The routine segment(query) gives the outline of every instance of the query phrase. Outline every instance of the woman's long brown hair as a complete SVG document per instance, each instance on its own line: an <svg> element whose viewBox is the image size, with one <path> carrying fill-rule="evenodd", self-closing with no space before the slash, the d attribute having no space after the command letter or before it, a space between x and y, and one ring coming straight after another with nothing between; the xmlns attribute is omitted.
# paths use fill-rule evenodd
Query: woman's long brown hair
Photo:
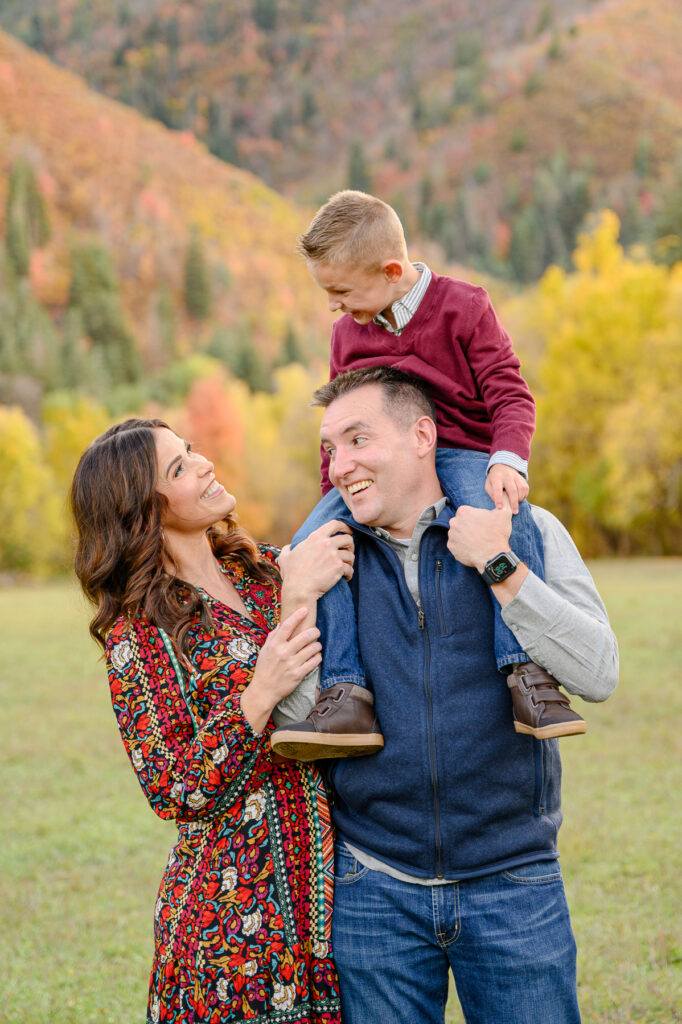
<svg viewBox="0 0 682 1024"><path fill-rule="evenodd" d="M103 648L113 623L123 614L130 623L140 612L175 640L179 652L186 653L185 638L190 625L199 619L208 630L213 627L210 610L195 587L165 569L173 562L164 546L162 522L166 499L157 489L155 430L170 427L160 419L135 419L114 425L89 445L79 461L71 488L71 506L77 530L75 570L85 594L98 609L90 624L90 634ZM266 583L278 578L277 569L262 558L255 543L229 516L206 531L215 556L236 556L249 575Z"/></svg>

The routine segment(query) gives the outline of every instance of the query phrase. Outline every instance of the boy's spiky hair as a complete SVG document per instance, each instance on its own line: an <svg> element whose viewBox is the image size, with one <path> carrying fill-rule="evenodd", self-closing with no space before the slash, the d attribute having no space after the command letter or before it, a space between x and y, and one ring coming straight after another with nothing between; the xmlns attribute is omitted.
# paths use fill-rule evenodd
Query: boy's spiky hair
<svg viewBox="0 0 682 1024"><path fill-rule="evenodd" d="M333 195L318 211L305 234L299 237L296 250L308 260L320 263L353 265L372 271L378 270L386 259L394 258L403 261L408 257L402 224L392 207L376 197L363 192L352 190L343 190Z"/></svg>

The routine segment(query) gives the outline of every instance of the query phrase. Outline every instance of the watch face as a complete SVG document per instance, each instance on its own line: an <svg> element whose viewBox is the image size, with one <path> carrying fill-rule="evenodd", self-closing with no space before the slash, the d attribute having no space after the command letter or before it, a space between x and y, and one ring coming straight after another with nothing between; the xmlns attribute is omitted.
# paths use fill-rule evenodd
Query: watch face
<svg viewBox="0 0 682 1024"><path fill-rule="evenodd" d="M512 571L515 565L506 555L501 554L489 563L487 568L491 575L497 580L502 580Z"/></svg>

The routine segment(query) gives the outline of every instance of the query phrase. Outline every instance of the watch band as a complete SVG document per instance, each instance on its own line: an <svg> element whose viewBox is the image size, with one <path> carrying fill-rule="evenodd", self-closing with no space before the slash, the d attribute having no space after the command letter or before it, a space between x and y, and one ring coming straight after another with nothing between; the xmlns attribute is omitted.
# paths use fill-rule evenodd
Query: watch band
<svg viewBox="0 0 682 1024"><path fill-rule="evenodd" d="M486 581L492 585L499 583L506 579L515 572L515 571L521 560L511 551L508 551L500 553L489 560L486 564L481 574Z"/></svg>

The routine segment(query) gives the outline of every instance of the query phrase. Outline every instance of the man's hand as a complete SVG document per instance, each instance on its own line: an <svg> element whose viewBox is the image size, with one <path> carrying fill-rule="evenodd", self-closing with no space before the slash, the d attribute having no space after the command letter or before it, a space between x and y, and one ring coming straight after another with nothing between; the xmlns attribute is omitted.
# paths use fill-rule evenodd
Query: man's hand
<svg viewBox="0 0 682 1024"><path fill-rule="evenodd" d="M474 567L481 573L490 559L509 549L512 513L510 502L505 492L503 499L503 507L499 509L481 509L468 506L460 506L450 521L447 546L451 554L462 564ZM529 571L526 565L521 561L514 573L501 582L490 587L495 598L500 605L506 605L518 592Z"/></svg>
<svg viewBox="0 0 682 1024"><path fill-rule="evenodd" d="M487 562L496 555L509 549L512 513L510 501L505 493L502 500L502 507L498 509L481 509L468 506L460 506L450 521L447 546L452 555L462 564L475 567L479 572L483 570Z"/></svg>
<svg viewBox="0 0 682 1024"><path fill-rule="evenodd" d="M485 485L486 492L495 504L497 509L503 509L503 497L507 496L511 505L512 514L517 514L520 502L526 498L529 492L529 485L524 476L512 467L499 463L493 465L487 473Z"/></svg>

